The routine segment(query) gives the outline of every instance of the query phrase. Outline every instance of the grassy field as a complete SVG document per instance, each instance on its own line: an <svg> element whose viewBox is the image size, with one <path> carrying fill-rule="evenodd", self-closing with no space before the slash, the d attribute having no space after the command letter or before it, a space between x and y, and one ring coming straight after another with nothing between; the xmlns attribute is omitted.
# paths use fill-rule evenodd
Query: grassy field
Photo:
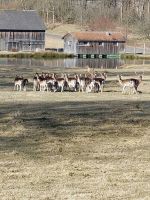
<svg viewBox="0 0 150 200"><path fill-rule="evenodd" d="M85 30L85 28L81 28L79 25L69 24L58 24L54 27L52 27L47 30L48 35L47 33L46 35L45 42L45 47L48 48L64 48L64 42L61 38L62 37L66 34L70 32L83 31ZM60 36L60 38L57 37L56 38L52 36L56 36L54 35Z"/></svg>
<svg viewBox="0 0 150 200"><path fill-rule="evenodd" d="M62 39L56 39L49 37L46 35L45 42L45 48L64 48L64 43Z"/></svg>
<svg viewBox="0 0 150 200"><path fill-rule="evenodd" d="M24 72L25 77L32 81L32 77L36 67L31 68L27 67L15 67L6 66L0 68L0 200L7 200L77 200L149 200L150 196L150 111L150 66L144 65L142 71L140 67L132 66L127 66L121 69L107 70L108 77L103 94L98 93L93 93L89 94L76 92L52 93L48 92L32 92L32 84L30 84L27 92L13 92L13 80L16 73ZM144 70L145 74L139 89L142 93L135 95L121 95L121 89L116 78L118 73L122 73L125 77L134 75L134 71L141 72ZM71 69L67 68L57 69L53 67L50 72L65 72L69 73L76 72L80 73L86 70L75 68ZM37 71L46 71L46 69L42 68Z"/></svg>
<svg viewBox="0 0 150 200"><path fill-rule="evenodd" d="M78 25L74 24L58 24L54 27L52 27L48 29L48 32L55 35L55 34L58 35L63 36L69 32L84 31L85 31L85 27L82 27Z"/></svg>

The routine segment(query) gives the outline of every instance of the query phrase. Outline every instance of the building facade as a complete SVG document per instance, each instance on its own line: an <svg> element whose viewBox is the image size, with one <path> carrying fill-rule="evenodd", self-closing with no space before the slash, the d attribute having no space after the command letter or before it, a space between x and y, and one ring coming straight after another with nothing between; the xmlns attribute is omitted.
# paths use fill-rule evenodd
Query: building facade
<svg viewBox="0 0 150 200"><path fill-rule="evenodd" d="M0 13L0 51L31 51L44 50L45 48L45 31L46 29L44 24L42 20L36 11L30 10L19 11L13 10L1 10Z"/></svg>
<svg viewBox="0 0 150 200"><path fill-rule="evenodd" d="M67 34L63 37L64 41L64 52L66 53L70 53L76 55L95 55L99 56L106 55L116 55L120 53L118 52L124 51L126 39L125 38L121 33L101 32L96 32L90 31L92 32L79 32L69 33Z"/></svg>

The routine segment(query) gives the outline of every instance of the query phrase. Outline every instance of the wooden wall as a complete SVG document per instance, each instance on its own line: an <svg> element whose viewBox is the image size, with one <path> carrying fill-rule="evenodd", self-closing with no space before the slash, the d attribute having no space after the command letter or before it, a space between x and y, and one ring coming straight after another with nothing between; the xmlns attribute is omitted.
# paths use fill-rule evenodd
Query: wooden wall
<svg viewBox="0 0 150 200"><path fill-rule="evenodd" d="M71 36L67 36L69 37L65 37L64 40L64 52L67 53L76 54L77 52L77 40Z"/></svg>
<svg viewBox="0 0 150 200"><path fill-rule="evenodd" d="M27 32L19 31L0 31L0 50L3 51L35 51L38 49L44 49L45 47L45 32L43 31L36 32L26 31Z"/></svg>
<svg viewBox="0 0 150 200"><path fill-rule="evenodd" d="M104 55L113 54L117 54L124 49L124 45L123 43L113 42L103 42L101 43L97 42L93 43L95 42L89 42L89 45L85 46L83 44L83 46L79 44L78 46L77 44L77 54L95 54Z"/></svg>
<svg viewBox="0 0 150 200"><path fill-rule="evenodd" d="M74 38L70 36L69 36L64 39L64 51L65 53L82 54L87 54L91 55L91 54L108 55L108 54L111 55L119 54L119 51L123 51L124 49L125 42L121 42L115 41L109 42L105 41L101 42L102 41L96 42L79 42Z"/></svg>

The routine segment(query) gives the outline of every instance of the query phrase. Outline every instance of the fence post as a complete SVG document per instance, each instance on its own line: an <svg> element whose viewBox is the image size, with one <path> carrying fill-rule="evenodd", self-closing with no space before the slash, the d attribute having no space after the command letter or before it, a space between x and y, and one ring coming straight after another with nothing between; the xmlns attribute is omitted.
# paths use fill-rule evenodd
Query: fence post
<svg viewBox="0 0 150 200"><path fill-rule="evenodd" d="M125 43L124 48L124 53L126 53L126 47L127 45Z"/></svg>
<svg viewBox="0 0 150 200"><path fill-rule="evenodd" d="M146 46L144 42L144 47L143 52L144 56L146 52Z"/></svg>
<svg viewBox="0 0 150 200"><path fill-rule="evenodd" d="M134 47L133 51L135 52L133 52L135 56L136 52L136 44L134 40Z"/></svg>
<svg viewBox="0 0 150 200"><path fill-rule="evenodd" d="M136 47L134 45L134 56L136 53Z"/></svg>

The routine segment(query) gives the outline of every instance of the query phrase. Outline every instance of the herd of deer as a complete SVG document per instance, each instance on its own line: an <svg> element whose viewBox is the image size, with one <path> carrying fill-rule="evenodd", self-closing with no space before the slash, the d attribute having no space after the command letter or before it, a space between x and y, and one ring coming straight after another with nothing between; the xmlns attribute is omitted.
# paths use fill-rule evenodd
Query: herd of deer
<svg viewBox="0 0 150 200"><path fill-rule="evenodd" d="M71 76L68 74L57 75L53 73L54 74L45 73L41 72L43 73L41 74L36 73L33 78L33 91L49 91L54 92L59 91L63 92L64 90L68 90L84 92L84 91L88 93L91 92L103 92L103 87L106 81L107 76L105 72L100 74L96 73L89 73L82 75L81 73L80 75L76 74ZM121 74L120 76L119 74L118 79L119 82L122 87L122 93L125 93L127 89L128 89L130 93L138 93L138 87L142 80L142 75L138 76L140 77L136 79L134 78L124 79L123 80ZM14 82L14 90L20 91L22 90L26 91L26 87L28 83L28 79L26 79L21 76L16 76Z"/></svg>

